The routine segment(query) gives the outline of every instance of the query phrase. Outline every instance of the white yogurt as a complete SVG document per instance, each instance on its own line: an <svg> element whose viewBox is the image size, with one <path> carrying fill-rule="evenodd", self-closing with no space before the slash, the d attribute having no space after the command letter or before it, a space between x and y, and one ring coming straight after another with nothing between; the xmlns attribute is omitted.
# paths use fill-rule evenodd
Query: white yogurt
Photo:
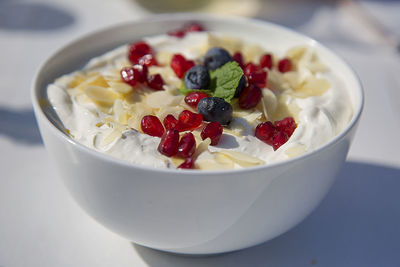
<svg viewBox="0 0 400 267"><path fill-rule="evenodd" d="M276 151L255 137L253 126L248 125L242 137L224 133L218 145L209 147L209 152L201 153L198 159L212 159L212 152L219 151L227 149L242 152L262 160L267 164L284 160L296 154L301 154L313 150L326 143L345 128L353 115L351 105L344 84L329 70L319 75L329 81L331 88L322 95L303 98L290 97L288 101L294 102L301 110L296 121L298 126L289 140ZM47 90L48 98L64 126L75 140L88 147L117 158L133 163L156 167L175 168L170 159L156 151L161 138L148 136L134 129L126 128L121 135L105 147L98 144L113 130L106 127L95 126L108 115L99 110L94 103L79 101L78 96L71 96L67 93L68 85L75 77L75 72L64 76L49 86ZM144 39L157 51L167 51L173 53L180 53L190 59L197 59L202 56L200 46L193 46L207 41L207 33L188 34L185 38L180 39L163 35ZM92 59L82 71L95 71L105 75L120 62L126 60L127 45L115 49L99 57ZM243 168L235 163L234 168ZM242 119L234 118L237 122Z"/></svg>

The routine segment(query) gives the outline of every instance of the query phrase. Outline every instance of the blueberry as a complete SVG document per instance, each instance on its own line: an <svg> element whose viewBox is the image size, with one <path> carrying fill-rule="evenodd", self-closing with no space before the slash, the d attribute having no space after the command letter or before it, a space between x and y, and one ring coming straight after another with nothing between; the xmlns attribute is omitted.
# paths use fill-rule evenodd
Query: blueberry
<svg viewBox="0 0 400 267"><path fill-rule="evenodd" d="M210 81L210 78L208 70L203 66L198 65L193 67L186 72L184 79L184 83L187 89L208 89Z"/></svg>
<svg viewBox="0 0 400 267"><path fill-rule="evenodd" d="M223 125L228 125L232 119L232 114L233 110L231 105L222 98L214 97L208 97L200 100L198 104L197 109L198 113L203 116L203 120L211 122L216 121Z"/></svg>
<svg viewBox="0 0 400 267"><path fill-rule="evenodd" d="M234 97L239 97L241 93L246 86L247 82L245 76L243 75L240 80L238 85L236 89Z"/></svg>
<svg viewBox="0 0 400 267"><path fill-rule="evenodd" d="M207 69L212 70L214 70L222 66L226 63L233 60L229 52L222 48L218 47L214 47L210 49L209 49L205 55L204 60L204 65Z"/></svg>

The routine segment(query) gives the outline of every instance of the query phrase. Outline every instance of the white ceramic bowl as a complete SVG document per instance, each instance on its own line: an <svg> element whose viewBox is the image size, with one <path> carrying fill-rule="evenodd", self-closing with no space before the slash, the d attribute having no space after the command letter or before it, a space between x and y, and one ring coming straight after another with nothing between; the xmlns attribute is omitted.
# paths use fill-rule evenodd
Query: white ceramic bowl
<svg viewBox="0 0 400 267"><path fill-rule="evenodd" d="M78 203L90 216L111 230L138 244L161 250L179 253L195 254L218 253L241 249L270 240L298 224L317 206L328 191L345 159L359 119L363 104L363 92L358 78L345 62L316 41L285 28L270 23L240 18L224 18L190 14L158 16L105 29L82 37L59 50L42 65L33 84L32 97L35 113L45 145L68 189ZM266 42L284 50L295 45L304 44L313 46L321 58L344 82L349 91L354 112L354 116L346 129L327 144L312 152L293 159L271 165L231 171L190 171L155 169L118 160L90 149L74 141L58 128L59 123L49 108L40 104L46 97L46 86L56 78L79 68L91 58L121 44L140 39L144 36L160 34L194 20L204 24L207 29L224 32L230 35L254 39L261 43Z"/></svg>

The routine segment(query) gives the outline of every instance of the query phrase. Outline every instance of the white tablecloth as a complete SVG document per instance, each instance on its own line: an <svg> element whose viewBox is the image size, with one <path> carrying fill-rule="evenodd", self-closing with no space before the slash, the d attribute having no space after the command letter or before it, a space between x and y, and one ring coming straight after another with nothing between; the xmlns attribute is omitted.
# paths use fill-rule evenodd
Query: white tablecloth
<svg viewBox="0 0 400 267"><path fill-rule="evenodd" d="M333 1L319 2L308 1L303 5L286 2L280 6L271 2L263 3L248 1L263 6L258 9L245 9L250 15L278 22L310 35L334 50L348 61L358 73L365 88L366 100L365 108L354 143L345 166L328 196L313 214L291 231L265 244L238 252L202 258L184 257L156 251L138 246L112 233L86 215L75 203L62 184L44 149L34 120L29 93L31 81L40 64L56 49L71 39L97 28L123 21L137 19L150 13L132 0L97 1L93 0L40 0L34 1L12 0L0 0L0 210L0 267L38 266L277 266L400 266L400 144L399 140L400 124L400 56L378 41L372 32L355 18L332 5ZM364 7L385 25L392 36L400 36L400 3L395 1L363 2Z"/></svg>

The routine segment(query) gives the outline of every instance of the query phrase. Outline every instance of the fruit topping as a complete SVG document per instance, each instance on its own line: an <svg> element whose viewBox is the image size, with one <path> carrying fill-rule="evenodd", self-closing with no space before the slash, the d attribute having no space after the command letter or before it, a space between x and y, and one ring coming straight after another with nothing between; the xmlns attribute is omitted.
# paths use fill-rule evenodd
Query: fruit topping
<svg viewBox="0 0 400 267"><path fill-rule="evenodd" d="M243 70L244 67L244 62L242 54L240 52L236 52L232 57L234 61L236 61Z"/></svg>
<svg viewBox="0 0 400 267"><path fill-rule="evenodd" d="M191 23L186 25L182 28L179 28L168 32L168 35L180 38L184 37L188 32L195 32L204 31L204 30L203 26L197 23Z"/></svg>
<svg viewBox="0 0 400 267"><path fill-rule="evenodd" d="M158 151L162 154L168 157L170 157L176 155L178 151L179 136L179 132L178 131L174 129L169 129L171 130L168 130L162 135L160 143L158 147Z"/></svg>
<svg viewBox="0 0 400 267"><path fill-rule="evenodd" d="M181 137L181 138L178 145L178 153L177 155L182 158L186 158L190 157L194 154L196 147L196 141L193 134L190 132L186 133Z"/></svg>
<svg viewBox="0 0 400 267"><path fill-rule="evenodd" d="M202 92L196 91L195 91L187 94L184 99L186 103L187 104L193 108L195 108L196 109L200 100L204 98L209 97L209 95Z"/></svg>
<svg viewBox="0 0 400 267"><path fill-rule="evenodd" d="M194 159L192 158L186 158L186 159L183 163L178 166L178 168L185 169L193 169L194 167Z"/></svg>
<svg viewBox="0 0 400 267"><path fill-rule="evenodd" d="M207 138L210 138L211 142L211 144L209 144L214 146L217 145L222 135L223 131L223 127L216 121L212 121L214 122L211 122L204 127L201 133L201 137L203 141L204 140Z"/></svg>
<svg viewBox="0 0 400 267"><path fill-rule="evenodd" d="M256 127L255 132L255 136L262 141L272 146L274 137L277 133L278 132L275 126L269 121L261 123Z"/></svg>
<svg viewBox="0 0 400 267"><path fill-rule="evenodd" d="M266 86L267 76L267 72L263 70L259 70L259 71L253 73L248 76L248 83L251 84L255 85L260 88L264 88Z"/></svg>
<svg viewBox="0 0 400 267"><path fill-rule="evenodd" d="M209 49L205 55L204 60L204 66L209 70L214 70L222 66L228 62L233 60L229 53L229 52L222 48L218 47L214 47L210 49Z"/></svg>
<svg viewBox="0 0 400 267"><path fill-rule="evenodd" d="M255 107L259 102L262 96L262 92L260 88L253 84L251 84L243 90L239 97L239 106L243 109L249 109Z"/></svg>
<svg viewBox="0 0 400 267"><path fill-rule="evenodd" d="M155 57L151 54L147 54L143 56L139 59L138 63L141 65L144 65L148 67L154 65L158 65L158 64Z"/></svg>
<svg viewBox="0 0 400 267"><path fill-rule="evenodd" d="M257 72L262 69L257 65L253 63L249 62L251 63L247 63L244 68L244 73L246 77L247 75L247 77L252 74Z"/></svg>
<svg viewBox="0 0 400 267"><path fill-rule="evenodd" d="M172 114L170 114L166 116L163 121L164 126L166 130L172 129L176 129L177 131L178 121Z"/></svg>
<svg viewBox="0 0 400 267"><path fill-rule="evenodd" d="M163 80L160 74L156 74L154 75L150 75L147 79L147 83L150 88L157 90L163 90L164 81Z"/></svg>
<svg viewBox="0 0 400 267"><path fill-rule="evenodd" d="M260 64L261 68L266 68L271 69L273 64L273 62L272 55L270 54L265 54L261 57L260 62Z"/></svg>
<svg viewBox="0 0 400 267"><path fill-rule="evenodd" d="M145 82L147 78L147 72L148 74L147 66L144 66L137 64L131 67L125 67L121 69L120 73L122 78L124 82L132 86L135 86L138 82L141 83Z"/></svg>
<svg viewBox="0 0 400 267"><path fill-rule="evenodd" d="M175 73L179 78L183 78L187 70L191 69L194 65L195 65L193 61L189 60L186 60L185 57L180 54L174 54L171 60L170 66L171 66Z"/></svg>
<svg viewBox="0 0 400 267"><path fill-rule="evenodd" d="M287 117L279 121L275 121L274 124L274 125L279 131L283 131L284 132L290 137L296 128L297 127L296 123L293 118L294 117Z"/></svg>
<svg viewBox="0 0 400 267"><path fill-rule="evenodd" d="M179 131L182 131L193 130L199 127L201 124L203 120L202 114L194 113L188 110L185 110L181 112L178 119L178 127Z"/></svg>
<svg viewBox="0 0 400 267"><path fill-rule="evenodd" d="M276 150L281 146L287 142L289 138L286 133L282 132L279 132L274 136L273 140L273 144L272 145L274 150Z"/></svg>
<svg viewBox="0 0 400 267"><path fill-rule="evenodd" d="M247 83L247 80L245 76L243 75L240 80L235 92L234 97L239 97L242 92L246 87Z"/></svg>
<svg viewBox="0 0 400 267"><path fill-rule="evenodd" d="M291 71L292 69L292 63L290 59L285 58L285 59L280 60L278 63L278 70L283 73L286 72Z"/></svg>
<svg viewBox="0 0 400 267"><path fill-rule="evenodd" d="M144 133L149 135L152 136L156 136L161 137L164 133L164 128L159 119L155 116L151 115L147 115L142 118L141 124L141 128Z"/></svg>
<svg viewBox="0 0 400 267"><path fill-rule="evenodd" d="M202 115L204 120L211 122L215 121L222 125L227 125L231 122L233 110L231 105L223 99L218 97L209 97L203 98L199 101L197 108L198 113Z"/></svg>
<svg viewBox="0 0 400 267"><path fill-rule="evenodd" d="M148 54L152 54L152 50L150 46L146 43L143 41L137 41L139 42L132 43L129 48L128 53L128 57L131 63L133 64L137 64L142 57Z"/></svg>
<svg viewBox="0 0 400 267"><path fill-rule="evenodd" d="M208 70L203 66L199 65L193 67L186 72L184 79L184 83L186 87L186 88L199 90L200 89L208 89L210 82L210 76Z"/></svg>

